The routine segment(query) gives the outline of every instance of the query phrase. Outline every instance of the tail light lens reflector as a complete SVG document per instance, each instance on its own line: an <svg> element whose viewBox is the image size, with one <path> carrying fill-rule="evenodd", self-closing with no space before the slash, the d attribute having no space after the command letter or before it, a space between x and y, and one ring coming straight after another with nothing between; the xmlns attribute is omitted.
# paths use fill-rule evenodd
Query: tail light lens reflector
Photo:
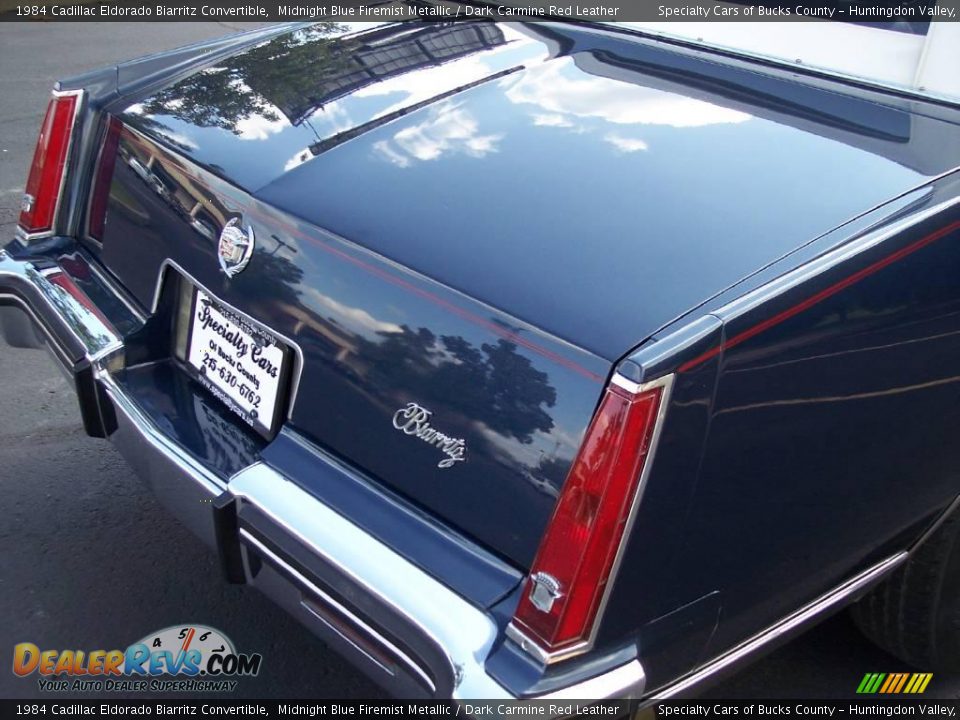
<svg viewBox="0 0 960 720"><path fill-rule="evenodd" d="M639 488L645 462L650 452L665 385L634 393L612 382L607 389L572 466L522 592L522 596L512 622L512 635L526 645L532 640L542 658L555 659L575 652L589 642Z"/></svg>
<svg viewBox="0 0 960 720"><path fill-rule="evenodd" d="M22 231L30 235L52 231L66 175L66 169L80 93L56 95L50 100L37 142L21 207L18 224Z"/></svg>

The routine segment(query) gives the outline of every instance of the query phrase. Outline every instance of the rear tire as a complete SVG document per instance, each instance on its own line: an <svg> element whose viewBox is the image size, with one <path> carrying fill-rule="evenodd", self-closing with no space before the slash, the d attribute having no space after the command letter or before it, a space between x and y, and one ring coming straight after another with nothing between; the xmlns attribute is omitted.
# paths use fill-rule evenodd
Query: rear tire
<svg viewBox="0 0 960 720"><path fill-rule="evenodd" d="M921 671L960 672L960 512L954 511L896 572L850 609L856 624L867 637L882 648Z"/></svg>

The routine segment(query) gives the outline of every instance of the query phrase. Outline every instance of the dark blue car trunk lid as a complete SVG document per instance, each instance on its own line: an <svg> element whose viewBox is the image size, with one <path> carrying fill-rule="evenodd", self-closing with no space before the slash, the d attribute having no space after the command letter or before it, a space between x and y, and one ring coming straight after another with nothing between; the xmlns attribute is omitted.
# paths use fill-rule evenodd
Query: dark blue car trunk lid
<svg viewBox="0 0 960 720"><path fill-rule="evenodd" d="M102 257L145 306L151 307L163 263L169 259L223 300L298 344L305 362L288 425L521 566L530 561L613 362L674 318L838 224L956 164L949 151L928 153L948 124L898 107L717 61L654 41L560 25L426 24L410 23L339 38L337 28L323 24L276 38L121 107L127 153L115 172ZM255 228L258 246L248 268L231 280L219 272L216 238L231 217Z"/></svg>

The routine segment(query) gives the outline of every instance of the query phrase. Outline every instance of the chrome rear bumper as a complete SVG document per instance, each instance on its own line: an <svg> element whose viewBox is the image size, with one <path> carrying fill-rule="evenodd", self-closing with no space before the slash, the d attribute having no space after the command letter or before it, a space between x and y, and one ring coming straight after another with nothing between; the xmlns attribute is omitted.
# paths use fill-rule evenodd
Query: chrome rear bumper
<svg viewBox="0 0 960 720"><path fill-rule="evenodd" d="M246 506L253 506L313 553L334 573L349 579L358 592L368 595L374 604L394 612L398 620L382 632L336 598L245 528L239 529L246 578L251 584L261 587L305 620L310 627L333 630L339 649L356 651L373 670L392 676L401 695L450 695L461 698L507 699L510 695L486 673L480 660L488 655L499 631L491 618L399 555L265 465L257 464L235 475L229 483L229 492L240 500L238 512L242 521ZM251 559L256 558L267 567L254 567ZM295 588L277 587L278 581Z"/></svg>
<svg viewBox="0 0 960 720"><path fill-rule="evenodd" d="M493 648L503 640L502 630L487 611L474 605L404 557L270 467L257 461L224 481L164 433L114 379L124 365L124 344L121 336L75 284L53 263L17 260L0 251L0 330L16 344L31 344L24 317L38 330L65 371L74 378L86 429L93 436L108 437L160 500L208 544L220 551L228 577L258 587L387 690L399 696L449 697L456 699L510 700L516 697L488 673L484 665ZM641 664L636 659L594 676L538 696L540 700L632 699L641 697L646 680Z"/></svg>

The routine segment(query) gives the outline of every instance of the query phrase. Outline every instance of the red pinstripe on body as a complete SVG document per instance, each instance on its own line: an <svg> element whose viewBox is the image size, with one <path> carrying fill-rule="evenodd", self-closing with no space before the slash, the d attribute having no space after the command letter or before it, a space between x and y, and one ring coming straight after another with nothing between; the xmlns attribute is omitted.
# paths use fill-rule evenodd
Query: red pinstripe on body
<svg viewBox="0 0 960 720"><path fill-rule="evenodd" d="M727 350L791 318L865 278L921 249L960 228L960 219L944 227L939 229L900 249L807 298L799 303L759 323L736 335L726 342L714 347L680 366L677 372L686 372Z"/></svg>

